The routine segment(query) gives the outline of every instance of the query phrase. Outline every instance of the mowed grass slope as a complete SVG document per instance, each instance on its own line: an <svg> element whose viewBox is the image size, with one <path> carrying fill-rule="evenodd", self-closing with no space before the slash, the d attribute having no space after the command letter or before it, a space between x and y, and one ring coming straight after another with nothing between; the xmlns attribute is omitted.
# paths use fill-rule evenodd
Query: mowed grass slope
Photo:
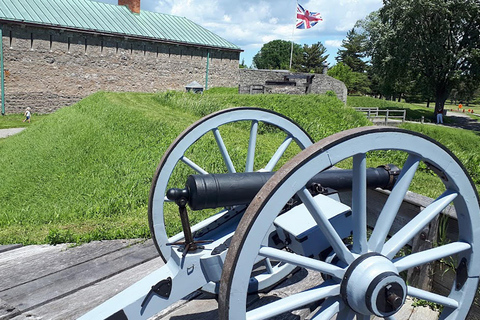
<svg viewBox="0 0 480 320"><path fill-rule="evenodd" d="M348 128L369 125L364 117L344 105L334 97L325 95L292 96L286 95L262 95L254 96L233 94L232 90L213 90L203 95L197 95L175 92L156 94L99 92L70 107L66 107L44 118L39 122L34 121L20 134L0 140L0 244L17 243L29 244L36 243L80 242L104 239L148 237L147 204L152 177L164 152L177 135L199 118L214 111L235 106L257 106L277 111L293 119L308 131L315 141ZM221 133L228 137L226 143L235 143L236 128ZM275 141L273 134L265 139ZM208 149L202 151L206 155L210 154Z"/></svg>

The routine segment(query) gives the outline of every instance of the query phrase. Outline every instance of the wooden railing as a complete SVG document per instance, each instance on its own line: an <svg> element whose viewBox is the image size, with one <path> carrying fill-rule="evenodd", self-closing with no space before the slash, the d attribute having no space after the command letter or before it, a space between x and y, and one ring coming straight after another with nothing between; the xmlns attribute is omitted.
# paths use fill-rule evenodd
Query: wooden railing
<svg viewBox="0 0 480 320"><path fill-rule="evenodd" d="M380 109L377 107L368 108L366 107L358 107L354 109L365 114L369 120L375 123L384 123L385 125L391 122L396 122L400 121L404 123L406 115L406 110L398 110Z"/></svg>

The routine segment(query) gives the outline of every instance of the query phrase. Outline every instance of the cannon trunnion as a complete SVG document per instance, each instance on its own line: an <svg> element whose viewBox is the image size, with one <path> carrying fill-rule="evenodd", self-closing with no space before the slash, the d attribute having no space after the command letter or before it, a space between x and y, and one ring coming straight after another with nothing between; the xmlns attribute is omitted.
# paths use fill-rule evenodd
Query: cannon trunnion
<svg viewBox="0 0 480 320"><path fill-rule="evenodd" d="M462 165L452 153L437 142L420 134L396 128L372 127L348 130L314 143L307 133L292 121L274 112L253 108L236 108L217 112L200 120L185 130L166 151L154 176L149 202L149 224L156 246L166 265L86 314L80 319L147 319L197 289L218 294L219 319L266 319L309 306L311 319L368 319L372 316L396 320L407 297L419 298L442 306L440 319L465 319L477 289L480 270L479 258L480 212L476 190ZM399 228L393 226L412 181L421 179L423 172L430 172L445 189L423 210ZM449 205L456 209L459 238L434 245L421 252L410 252L405 249L415 235L419 233ZM447 260L456 265L456 275L448 293L435 293L408 283L405 277L406 271L430 263ZM247 302L248 295L268 290L302 267L321 275L309 288L252 307ZM380 212L370 212L367 189L387 189L388 197ZM195 151L205 145L214 146L223 164L222 169L208 157L196 158ZM367 168L370 153L385 156L385 163L396 163L375 168ZM241 131L246 135L245 162L240 164L236 152L241 140ZM172 234L169 230L173 213L181 217L182 232ZM227 126L236 134L231 145L223 134ZM276 146L266 156L261 145L263 140ZM206 218L191 225L190 220L197 219L198 212L208 212Z"/></svg>

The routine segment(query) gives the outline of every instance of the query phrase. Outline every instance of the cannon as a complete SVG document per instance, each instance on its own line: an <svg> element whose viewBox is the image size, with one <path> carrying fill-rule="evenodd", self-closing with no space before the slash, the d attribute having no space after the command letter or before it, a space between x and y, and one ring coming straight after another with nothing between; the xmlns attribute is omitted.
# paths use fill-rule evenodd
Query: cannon
<svg viewBox="0 0 480 320"><path fill-rule="evenodd" d="M372 316L393 320L409 295L442 306L440 319L465 319L477 290L480 267L478 253L480 214L477 191L461 163L448 149L426 136L397 128L369 127L346 130L314 143L308 134L294 122L275 112L254 108L233 108L211 114L198 121L185 130L166 151L153 178L148 211L150 229L157 250L167 264L86 314L80 319L147 319L198 289L218 295L219 319L265 319L314 304L310 319L368 319ZM444 191L407 223L396 230L393 225L405 196L419 171L426 171L437 176L437 182L444 186ZM455 207L459 239L451 239L421 252L401 253L402 249L449 205ZM447 293L438 293L409 285L405 278L405 271L443 259L449 259L455 263L455 275ZM259 306L250 306L247 301L248 294L265 291L279 283L301 267L319 273L318 280L310 288ZM389 195L378 215L372 220L369 215L369 189L382 188ZM394 157L402 163L368 167L369 156L373 153ZM201 158L196 157L195 150L218 149ZM233 132L229 147L221 132ZM203 218L192 226L189 221L201 213ZM181 225L182 231L172 234L171 227ZM243 141L247 150L237 151ZM262 146L262 142L270 147L267 153ZM181 219L173 219L172 212Z"/></svg>

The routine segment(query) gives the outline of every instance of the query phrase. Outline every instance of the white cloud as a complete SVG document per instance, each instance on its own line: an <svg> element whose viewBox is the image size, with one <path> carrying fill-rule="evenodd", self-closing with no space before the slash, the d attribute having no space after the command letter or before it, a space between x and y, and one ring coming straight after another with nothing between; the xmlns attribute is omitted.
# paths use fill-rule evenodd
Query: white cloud
<svg viewBox="0 0 480 320"><path fill-rule="evenodd" d="M340 48L342 45L342 40L326 40L325 42L325 46L327 47Z"/></svg>
<svg viewBox="0 0 480 320"><path fill-rule="evenodd" d="M221 36L245 50L244 56L247 63L259 50L263 44L269 41L279 39L291 41L295 22L295 2L291 0L187 0L141 0L141 6L142 10L156 11L185 17ZM310 30L295 30L293 34L294 41L300 44L322 42L330 51L329 59L333 59L336 54L336 50L348 31L353 27L357 20L365 18L369 13L380 8L383 0L299 0L304 8L316 12L320 12L323 20ZM117 0L96 0L111 3L117 3Z"/></svg>

